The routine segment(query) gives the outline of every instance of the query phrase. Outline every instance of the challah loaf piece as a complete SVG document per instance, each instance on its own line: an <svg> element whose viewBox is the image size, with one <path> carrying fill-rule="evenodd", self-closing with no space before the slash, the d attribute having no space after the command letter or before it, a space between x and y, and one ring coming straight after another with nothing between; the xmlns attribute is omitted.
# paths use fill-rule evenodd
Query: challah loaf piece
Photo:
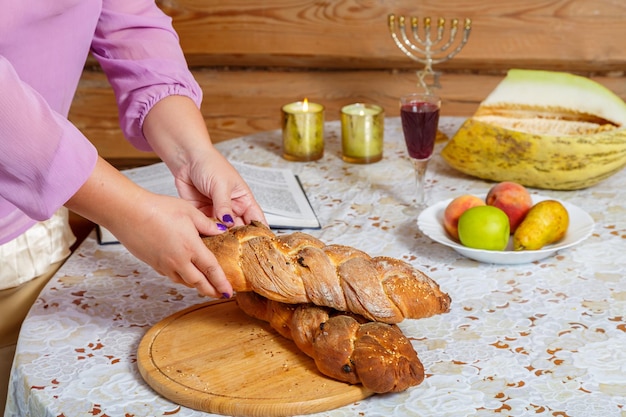
<svg viewBox="0 0 626 417"><path fill-rule="evenodd" d="M248 315L267 322L284 337L293 340L300 349L314 360L317 367L321 373L334 379L353 384L361 383L364 387L376 393L398 392L421 383L424 378L424 368L410 342L396 325L377 322L368 322L359 317L327 308L308 304L292 305L269 300L253 292L239 292L236 296L236 300L241 309Z"/></svg>
<svg viewBox="0 0 626 417"><path fill-rule="evenodd" d="M449 311L450 297L440 290L439 286L425 274L403 261L387 257L372 257L360 250L344 245L326 245L317 238L302 232L277 236L262 223L254 222L249 225L235 227L222 234L204 238L204 243L213 252L236 292L253 291L271 300L292 304L310 303L360 315L369 320L395 324L406 318L422 318Z"/></svg>

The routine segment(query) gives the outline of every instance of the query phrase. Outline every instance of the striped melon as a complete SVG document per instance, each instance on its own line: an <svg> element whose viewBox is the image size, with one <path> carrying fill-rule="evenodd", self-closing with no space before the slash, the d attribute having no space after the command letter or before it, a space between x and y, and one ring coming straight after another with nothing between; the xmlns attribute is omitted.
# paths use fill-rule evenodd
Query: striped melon
<svg viewBox="0 0 626 417"><path fill-rule="evenodd" d="M592 186L621 170L626 164L626 102L603 86L587 78L562 72L513 69L481 104L473 116L466 121L442 150L442 156L449 165L466 174L493 181L514 181L529 187L558 190L574 190Z"/></svg>

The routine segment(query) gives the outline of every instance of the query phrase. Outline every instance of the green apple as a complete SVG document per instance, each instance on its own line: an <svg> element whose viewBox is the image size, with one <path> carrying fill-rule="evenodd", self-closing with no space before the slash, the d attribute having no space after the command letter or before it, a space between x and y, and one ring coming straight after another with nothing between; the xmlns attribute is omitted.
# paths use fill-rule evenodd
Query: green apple
<svg viewBox="0 0 626 417"><path fill-rule="evenodd" d="M510 223L508 217L504 211L497 207L485 205L473 207L465 211L460 217L458 223L458 227L459 239L464 246L477 249L496 250L504 250L508 243L510 235Z"/></svg>

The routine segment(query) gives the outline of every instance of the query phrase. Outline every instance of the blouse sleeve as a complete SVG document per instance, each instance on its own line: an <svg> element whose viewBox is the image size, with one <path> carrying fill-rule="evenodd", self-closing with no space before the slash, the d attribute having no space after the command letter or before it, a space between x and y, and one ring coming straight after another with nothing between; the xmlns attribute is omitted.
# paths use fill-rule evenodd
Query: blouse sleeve
<svg viewBox="0 0 626 417"><path fill-rule="evenodd" d="M33 89L21 80L10 62L0 54L0 138L0 196L14 205L34 220L44 220L48 218L74 194L87 179L93 170L97 159L97 151L84 135L63 116L52 110L44 99Z"/></svg>
<svg viewBox="0 0 626 417"><path fill-rule="evenodd" d="M199 108L202 98L202 91L189 70L179 43L179 39L171 24L171 19L158 8L153 0L103 0L103 9L96 30L92 45L92 53L100 63L115 93L119 111L120 125L127 139L139 150L151 150L142 132L142 124L147 113L156 102L170 95L183 95L191 98Z"/></svg>

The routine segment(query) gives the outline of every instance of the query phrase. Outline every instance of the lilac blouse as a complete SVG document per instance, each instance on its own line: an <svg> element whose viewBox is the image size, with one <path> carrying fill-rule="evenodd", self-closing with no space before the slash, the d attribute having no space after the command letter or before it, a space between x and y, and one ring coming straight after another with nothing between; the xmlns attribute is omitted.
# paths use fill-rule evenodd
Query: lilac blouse
<svg viewBox="0 0 626 417"><path fill-rule="evenodd" d="M119 109L120 125L127 139L138 149L151 150L142 133L142 123L146 114L157 101L169 95L186 95L200 105L203 93L189 71L169 17L160 11L153 0L64 0L44 1L22 0L0 0L0 245L22 233L37 221L47 219L73 195L88 178L96 163L97 151L85 136L66 119L89 51L100 63L114 90Z"/></svg>

